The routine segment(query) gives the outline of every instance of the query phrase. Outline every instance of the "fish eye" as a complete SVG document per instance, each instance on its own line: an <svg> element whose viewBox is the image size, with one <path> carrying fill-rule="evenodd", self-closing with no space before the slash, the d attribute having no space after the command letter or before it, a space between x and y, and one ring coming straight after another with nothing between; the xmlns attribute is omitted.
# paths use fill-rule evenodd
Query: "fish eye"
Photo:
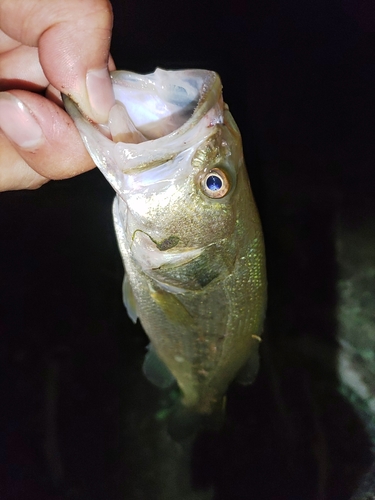
<svg viewBox="0 0 375 500"><path fill-rule="evenodd" d="M207 172L203 177L201 183L202 189L205 195L211 198L222 198L229 192L230 186L228 179L226 175L222 170L218 168L214 168Z"/></svg>

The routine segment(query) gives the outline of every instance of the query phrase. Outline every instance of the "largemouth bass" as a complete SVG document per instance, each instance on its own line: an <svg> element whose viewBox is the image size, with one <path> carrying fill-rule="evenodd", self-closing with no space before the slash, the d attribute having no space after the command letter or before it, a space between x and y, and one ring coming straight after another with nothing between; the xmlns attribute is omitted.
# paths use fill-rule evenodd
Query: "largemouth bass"
<svg viewBox="0 0 375 500"><path fill-rule="evenodd" d="M265 257L261 225L251 190L244 161L240 133L227 106L223 103L221 80L215 72L200 70L167 71L157 69L154 73L143 76L122 70L111 74L116 101L106 126L99 126L87 120L69 98L65 98L66 109L73 119L92 158L117 193L113 208L115 229L126 272L123 287L124 303L133 322L139 318L151 342L144 366L145 374L159 386L166 387L175 380L181 390L182 404L191 414L208 415L222 408L228 386L235 378L244 383L252 382L258 370L258 350L266 306L266 284Z"/></svg>

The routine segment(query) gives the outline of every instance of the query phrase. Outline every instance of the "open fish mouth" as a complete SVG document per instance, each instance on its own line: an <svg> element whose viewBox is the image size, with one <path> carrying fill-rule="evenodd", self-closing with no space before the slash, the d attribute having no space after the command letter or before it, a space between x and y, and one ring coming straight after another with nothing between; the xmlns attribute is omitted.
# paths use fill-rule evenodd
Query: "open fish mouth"
<svg viewBox="0 0 375 500"><path fill-rule="evenodd" d="M203 79L191 78L184 74L184 78L172 72L157 69L152 75L140 75L128 72L116 72L111 75L116 102L111 110L109 118L109 131L114 142L133 142L131 139L141 142L152 139L156 139L174 132L190 119L202 96L204 98Z"/></svg>
<svg viewBox="0 0 375 500"><path fill-rule="evenodd" d="M101 125L95 124L81 113L77 105L67 96L63 96L65 108L73 119L92 158L115 190L121 196L126 188L122 181L123 174L152 169L173 159L182 151L197 145L197 137L203 141L210 133L210 128L223 120L223 106L221 94L222 87L219 76L214 71L198 70L167 71L157 68L153 74L141 75L126 71L112 71L111 76L116 102L110 111L108 123Z"/></svg>

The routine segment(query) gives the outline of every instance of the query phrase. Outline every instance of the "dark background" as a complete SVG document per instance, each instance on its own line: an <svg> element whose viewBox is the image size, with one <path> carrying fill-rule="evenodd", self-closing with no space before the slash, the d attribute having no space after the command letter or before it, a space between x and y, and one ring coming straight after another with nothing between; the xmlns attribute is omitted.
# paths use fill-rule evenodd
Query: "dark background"
<svg viewBox="0 0 375 500"><path fill-rule="evenodd" d="M12 192L0 194L0 378L2 401L0 416L0 499L45 500L194 499L182 491L190 469L194 489L211 489L212 499L323 500L370 498L375 489L368 485L369 496L355 496L362 477L372 469L371 441L359 417L339 392L336 370L337 342L337 263L335 252L337 220L345 227L374 220L375 94L375 4L369 0L281 0L254 2L239 0L223 3L202 0L180 1L114 0L115 21L112 53L118 68L150 73L157 66L167 69L197 67L215 70L221 75L225 98L241 130L249 174L263 222L267 252L269 282L269 304L260 375L252 388L231 387L228 398L227 422L222 434L201 436L194 445L184 465L172 459L176 449L166 441L154 416L162 402L160 393L143 378L141 367L147 340L141 328L130 323L121 304L122 265L114 237L111 216L112 189L97 170L68 181L52 182L35 192ZM170 477L182 487L170 494Z"/></svg>

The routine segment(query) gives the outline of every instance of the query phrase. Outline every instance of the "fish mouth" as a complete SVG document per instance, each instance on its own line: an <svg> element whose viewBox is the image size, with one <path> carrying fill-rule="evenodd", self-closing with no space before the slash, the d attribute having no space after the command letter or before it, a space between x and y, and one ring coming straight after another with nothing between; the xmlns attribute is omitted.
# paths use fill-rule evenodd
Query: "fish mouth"
<svg viewBox="0 0 375 500"><path fill-rule="evenodd" d="M189 70L167 71L157 68L153 74L141 75L127 71L117 71L110 73L116 101L109 114L109 121L105 125L93 123L68 96L62 96L66 110L73 120L90 155L120 197L126 188L123 182L123 174L130 174L154 168L172 160L184 150L194 147L213 133L214 124L223 122L222 86L219 76L213 71L195 69Z"/></svg>
<svg viewBox="0 0 375 500"><path fill-rule="evenodd" d="M117 102L110 111L109 128L112 138L116 142L126 142L129 137L141 142L157 139L174 132L190 120L199 103L205 100L211 94L206 90L212 86L203 80L215 79L213 75L190 75L185 72L176 72L166 71L159 68L154 73L147 75L142 75L121 71L113 72L111 76L115 98ZM125 107L129 123L131 124L127 132L123 112L119 111L119 107Z"/></svg>

